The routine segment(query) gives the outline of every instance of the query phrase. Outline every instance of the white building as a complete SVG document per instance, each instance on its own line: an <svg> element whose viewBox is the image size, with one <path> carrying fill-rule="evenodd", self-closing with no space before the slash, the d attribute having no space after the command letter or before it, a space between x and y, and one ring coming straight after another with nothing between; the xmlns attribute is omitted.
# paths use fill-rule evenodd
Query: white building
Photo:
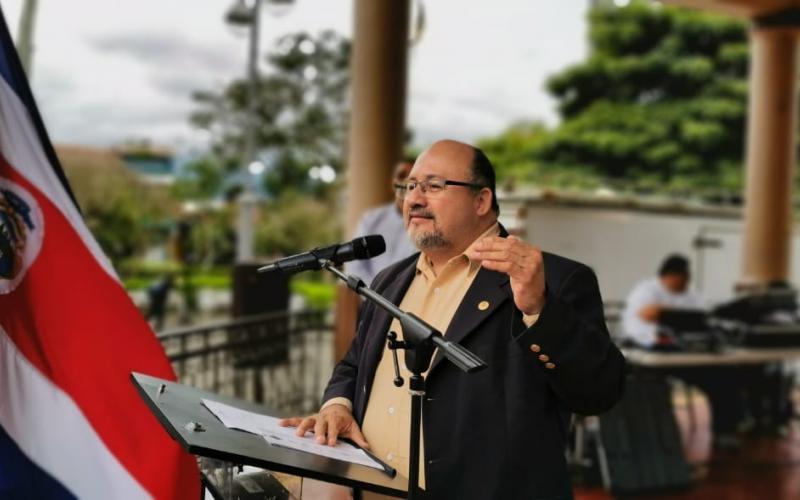
<svg viewBox="0 0 800 500"><path fill-rule="evenodd" d="M611 303L623 301L634 284L644 277L655 276L660 263L667 254L679 252L691 259L694 288L714 304L732 298L735 285L741 273L742 235L741 212L740 208L713 206L670 200L627 198L611 195L581 195L546 192L525 193L499 193L502 223L528 241L538 245L543 249L589 264L597 273L604 302ZM800 236L795 228L793 235L792 263L798 262L800 255ZM800 282L800 268L793 266L790 282L796 286Z"/></svg>

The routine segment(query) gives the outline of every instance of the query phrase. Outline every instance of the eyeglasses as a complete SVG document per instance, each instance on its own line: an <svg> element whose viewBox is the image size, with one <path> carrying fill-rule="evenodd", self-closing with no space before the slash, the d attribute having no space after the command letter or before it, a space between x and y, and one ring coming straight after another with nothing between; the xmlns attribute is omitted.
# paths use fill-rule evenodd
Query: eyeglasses
<svg viewBox="0 0 800 500"><path fill-rule="evenodd" d="M483 189L485 186L479 184L436 178L432 178L421 181L407 181L403 183L394 183L396 195L400 198L404 198L409 193L418 187L420 188L423 194L432 195L436 195L445 190L446 186L458 186L469 187L475 189Z"/></svg>

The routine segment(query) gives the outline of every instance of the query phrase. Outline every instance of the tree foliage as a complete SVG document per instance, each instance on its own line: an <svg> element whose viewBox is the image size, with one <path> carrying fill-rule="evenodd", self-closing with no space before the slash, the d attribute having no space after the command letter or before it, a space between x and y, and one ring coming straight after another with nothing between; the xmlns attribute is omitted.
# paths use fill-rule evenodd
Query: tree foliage
<svg viewBox="0 0 800 500"><path fill-rule="evenodd" d="M581 184L580 177L575 175L576 171L559 168L551 168L539 159L539 152L542 146L549 136L549 132L545 125L539 122L520 122L510 126L498 137L482 139L478 144L491 159L497 171L498 181L501 187L511 188L521 181L535 180L536 183L554 186L568 185L573 186Z"/></svg>
<svg viewBox="0 0 800 500"><path fill-rule="evenodd" d="M330 205L323 200L318 200L293 192L287 192L278 199L267 202L260 212L262 216L258 222L255 236L257 253L261 255L287 255L297 253L315 247L334 243L341 237L340 217L331 212Z"/></svg>
<svg viewBox="0 0 800 500"><path fill-rule="evenodd" d="M606 1L590 11L589 26L590 53L586 60L552 76L547 83L548 90L556 98L562 123L543 137L540 130L529 136L529 162L540 166L530 171L529 180L543 171L580 173L583 180L654 189L715 189L740 190L747 93L748 50L746 27L742 21L706 13L662 6L639 0L621 9ZM520 142L512 130L494 141Z"/></svg>
<svg viewBox="0 0 800 500"><path fill-rule="evenodd" d="M118 157L112 153L78 148L60 148L58 153L87 225L105 252L113 262L118 263L122 260L143 253L147 247L162 240L170 230L166 221L177 213L179 207L170 199L168 190L164 187L146 184L134 173L127 169Z"/></svg>
<svg viewBox="0 0 800 500"><path fill-rule="evenodd" d="M266 166L262 187L268 198L260 203L256 225L256 252L261 255L295 253L302 249L338 239L339 225L329 223L335 203L335 182L310 175L315 167L327 166L338 173L342 171L347 123L350 41L333 32L325 31L315 36L305 33L297 33L281 37L266 55L267 70L262 72L257 81L255 143L256 155ZM190 118L193 125L210 131L211 147L209 154L187 165L188 176L176 186L175 193L182 199L209 199L221 195L233 202L243 185L242 166L251 159L243 157L251 122L249 111L250 83L244 78L233 81L219 91L201 90L193 94L196 107ZM215 216L208 213L196 216L193 222L193 243L201 262L220 264L233 256L235 210L229 207ZM303 195L311 195L312 199L303 199Z"/></svg>
<svg viewBox="0 0 800 500"><path fill-rule="evenodd" d="M313 193L324 189L326 185L308 177L309 169L314 166L328 165L341 172L344 141L346 131L350 44L348 40L331 31L325 31L314 37L304 32L281 37L266 58L270 70L259 76L256 93L256 148L267 167L264 183L268 194L277 195L286 188ZM210 131L212 139L212 161L224 172L235 171L250 159L242 158L247 134L251 124L248 113L249 82L244 78L232 82L220 91L196 91L193 96L197 106L191 117L193 125ZM204 173L208 175L207 164L203 164Z"/></svg>
<svg viewBox="0 0 800 500"><path fill-rule="evenodd" d="M201 200L212 199L221 193L224 185L225 175L225 170L220 163L211 156L202 156L184 166L184 171L181 177L177 179L172 189L173 194L177 199L186 200Z"/></svg>
<svg viewBox="0 0 800 500"><path fill-rule="evenodd" d="M213 208L199 210L182 222L188 226L186 241L182 242L183 246L184 260L192 264L207 268L220 265L229 265L235 259L235 245L236 235L232 228L233 217L229 206L221 209Z"/></svg>

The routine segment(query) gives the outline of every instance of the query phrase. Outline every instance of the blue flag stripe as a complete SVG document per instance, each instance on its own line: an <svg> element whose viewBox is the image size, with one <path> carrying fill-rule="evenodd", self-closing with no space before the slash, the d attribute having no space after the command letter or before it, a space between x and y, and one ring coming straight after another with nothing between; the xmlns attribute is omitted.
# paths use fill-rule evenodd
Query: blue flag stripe
<svg viewBox="0 0 800 500"><path fill-rule="evenodd" d="M32 498L54 500L72 500L76 497L62 485L39 467L27 457L7 434L1 425L0 428L0 498L14 500L26 500Z"/></svg>

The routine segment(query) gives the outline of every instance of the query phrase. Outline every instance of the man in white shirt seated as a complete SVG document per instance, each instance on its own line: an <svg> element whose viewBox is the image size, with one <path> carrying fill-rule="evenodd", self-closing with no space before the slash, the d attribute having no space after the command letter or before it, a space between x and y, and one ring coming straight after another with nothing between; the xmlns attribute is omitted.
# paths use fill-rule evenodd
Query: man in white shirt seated
<svg viewBox="0 0 800 500"><path fill-rule="evenodd" d="M644 280L635 286L628 296L622 320L625 339L641 348L658 350L674 348L669 337L662 335L659 330L659 319L665 309L707 309L706 301L689 289L690 271L688 258L678 254L673 254L665 258L660 267L657 277ZM715 447L726 449L738 449L738 441L735 434L744 414L742 392L745 375L738 365L716 366L673 367L662 369L669 375L680 379L703 390L707 396L712 410L712 424Z"/></svg>
<svg viewBox="0 0 800 500"><path fill-rule="evenodd" d="M690 309L706 309L706 303L700 296L689 289L690 276L688 260L681 255L674 254L667 257L662 263L659 269L658 276L641 281L630 293L626 301L626 305L623 315L623 329L626 338L640 347L652 348L667 341L663 338L659 338L658 321L662 311L667 308Z"/></svg>

